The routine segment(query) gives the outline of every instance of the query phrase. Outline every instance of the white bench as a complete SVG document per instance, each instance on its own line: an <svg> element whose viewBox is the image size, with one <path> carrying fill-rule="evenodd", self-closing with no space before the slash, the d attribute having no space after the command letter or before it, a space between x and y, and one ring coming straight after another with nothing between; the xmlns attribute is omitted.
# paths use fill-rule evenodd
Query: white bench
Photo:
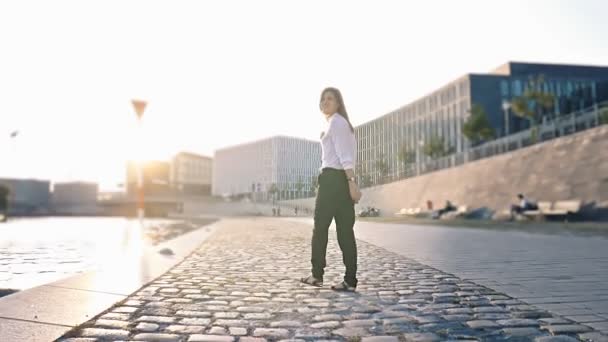
<svg viewBox="0 0 608 342"><path fill-rule="evenodd" d="M397 216L413 216L418 214L422 212L421 208L403 208L399 211L394 214Z"/></svg>
<svg viewBox="0 0 608 342"><path fill-rule="evenodd" d="M530 218L540 218L562 216L567 216L574 215L578 214L581 208L582 204L582 200L564 200L566 201L544 202L538 202L538 210L527 210L521 213L522 215Z"/></svg>
<svg viewBox="0 0 608 342"><path fill-rule="evenodd" d="M459 205L455 211L450 211L441 215L440 219L453 219L455 218L464 216L468 211L468 206L464 205Z"/></svg>

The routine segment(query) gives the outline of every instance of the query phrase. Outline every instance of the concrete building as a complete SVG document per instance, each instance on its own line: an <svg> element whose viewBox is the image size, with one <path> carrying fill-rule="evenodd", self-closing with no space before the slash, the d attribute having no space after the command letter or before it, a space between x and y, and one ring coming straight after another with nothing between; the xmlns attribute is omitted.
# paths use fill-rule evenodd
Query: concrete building
<svg viewBox="0 0 608 342"><path fill-rule="evenodd" d="M15 215L45 214L49 212L51 195L50 190L50 181L44 180L24 179L0 178L0 184L7 186L10 192L8 197L9 203L9 215Z"/></svg>
<svg viewBox="0 0 608 342"><path fill-rule="evenodd" d="M67 182L63 183L54 183L52 196L53 204L61 204L59 205L67 204L71 205L76 204L93 204L97 202L98 188L98 184L86 182Z"/></svg>
<svg viewBox="0 0 608 342"><path fill-rule="evenodd" d="M174 156L170 165L170 173L169 178L170 184L175 193L193 195L211 195L212 173L212 158L191 153L182 152Z"/></svg>
<svg viewBox="0 0 608 342"><path fill-rule="evenodd" d="M596 103L608 100L608 67L520 63L509 62L488 74L468 74L411 103L356 127L355 131L358 147L358 162L356 173L363 184L377 184L380 178L385 176L396 178L406 172L406 163L399 159L400 151L406 151L411 163L423 162L425 158L422 147L432 141L441 141L446 152L464 152L472 146L463 135L462 130L473 104L479 104L485 111L497 137L508 135L529 128L530 122L513 114L508 105L513 99L522 95L525 91L531 78L543 77L542 92L554 94L553 109L545 113L543 120L591 107Z"/></svg>
<svg viewBox="0 0 608 342"><path fill-rule="evenodd" d="M60 214L65 214L78 215L93 214L100 213L97 204L98 188L98 184L86 182L66 182L64 183L53 183L53 189L52 196L53 212Z"/></svg>
<svg viewBox="0 0 608 342"><path fill-rule="evenodd" d="M277 199L289 199L310 196L321 165L321 148L319 142L299 138L282 136L276 136L257 141L221 149L216 151L214 156L212 194L220 196L253 195L254 198L262 200Z"/></svg>

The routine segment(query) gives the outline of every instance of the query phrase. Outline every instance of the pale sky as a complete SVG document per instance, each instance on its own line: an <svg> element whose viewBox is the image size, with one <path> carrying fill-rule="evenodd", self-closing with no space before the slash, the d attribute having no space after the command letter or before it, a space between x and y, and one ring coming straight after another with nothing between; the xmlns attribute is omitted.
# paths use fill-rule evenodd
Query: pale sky
<svg viewBox="0 0 608 342"><path fill-rule="evenodd" d="M469 72L487 72L508 61L520 61L608 65L607 22L608 2L600 0L544 1L279 1L31 1L0 1L0 175L67 181L79 180L100 182L102 189L111 189L124 180L124 161L138 157L135 147L136 120L130 101L133 97L149 101L142 127L145 149L139 158L166 159L180 150L212 156L215 149L279 134L316 139L325 124L317 106L320 91L328 85L340 88L353 123L358 125L406 104ZM16 140L8 137L13 130L21 131Z"/></svg>

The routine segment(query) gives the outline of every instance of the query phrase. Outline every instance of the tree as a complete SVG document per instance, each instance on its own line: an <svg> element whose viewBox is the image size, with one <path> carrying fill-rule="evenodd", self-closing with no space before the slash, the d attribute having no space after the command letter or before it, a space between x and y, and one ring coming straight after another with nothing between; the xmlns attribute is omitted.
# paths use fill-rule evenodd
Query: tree
<svg viewBox="0 0 608 342"><path fill-rule="evenodd" d="M405 144L403 144L400 148L398 152L398 159L402 164L405 169L411 164L415 162L416 155L414 151L409 150Z"/></svg>
<svg viewBox="0 0 608 342"><path fill-rule="evenodd" d="M432 136L428 142L423 147L423 153L433 159L436 159L448 155L451 149L446 148L445 142L443 138L438 136Z"/></svg>
<svg viewBox="0 0 608 342"><path fill-rule="evenodd" d="M514 113L518 116L526 119L530 122L532 139L536 141L537 135L537 125L547 110L553 108L554 101L555 97L552 93L544 92L545 84L544 76L540 75L535 78L531 77L528 82L528 85L524 92L521 96L512 99L511 103L511 107Z"/></svg>
<svg viewBox="0 0 608 342"><path fill-rule="evenodd" d="M278 187L277 187L276 183L273 183L268 186L268 193L272 196L273 200L275 199L275 195L278 191Z"/></svg>
<svg viewBox="0 0 608 342"><path fill-rule="evenodd" d="M371 178L368 174L364 174L366 175L361 176L361 186L364 187L370 186L372 184L371 179Z"/></svg>
<svg viewBox="0 0 608 342"><path fill-rule="evenodd" d="M380 154L379 158L376 161L376 167L379 177L379 178L383 180L388 174L389 168L387 163L383 154Z"/></svg>
<svg viewBox="0 0 608 342"><path fill-rule="evenodd" d="M310 182L311 191L312 193L316 192L316 190L318 186L318 176L312 176Z"/></svg>
<svg viewBox="0 0 608 342"><path fill-rule="evenodd" d="M297 191L297 197L299 197L304 186L303 182L302 182L301 178L298 178L298 182L295 185L295 187Z"/></svg>
<svg viewBox="0 0 608 342"><path fill-rule="evenodd" d="M600 110L599 116L600 124L608 124L608 108L604 108Z"/></svg>
<svg viewBox="0 0 608 342"><path fill-rule="evenodd" d="M495 137L495 130L490 124L487 114L485 110L481 105L477 104L473 104L473 105L469 112L470 116L464 124L462 130L463 135L474 144L477 144L485 140L491 139Z"/></svg>

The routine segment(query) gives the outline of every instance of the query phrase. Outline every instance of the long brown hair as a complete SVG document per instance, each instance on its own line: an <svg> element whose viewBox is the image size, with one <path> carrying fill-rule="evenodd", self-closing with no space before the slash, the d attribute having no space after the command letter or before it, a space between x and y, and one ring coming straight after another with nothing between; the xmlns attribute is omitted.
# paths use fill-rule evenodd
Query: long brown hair
<svg viewBox="0 0 608 342"><path fill-rule="evenodd" d="M326 92L331 92L335 97L338 102L338 106L337 113L345 118L349 125L352 132L354 132L354 128L349 119L344 103L343 98L340 92L337 88L331 87L326 87L322 92L320 97L319 106L321 110L321 103Z"/></svg>

